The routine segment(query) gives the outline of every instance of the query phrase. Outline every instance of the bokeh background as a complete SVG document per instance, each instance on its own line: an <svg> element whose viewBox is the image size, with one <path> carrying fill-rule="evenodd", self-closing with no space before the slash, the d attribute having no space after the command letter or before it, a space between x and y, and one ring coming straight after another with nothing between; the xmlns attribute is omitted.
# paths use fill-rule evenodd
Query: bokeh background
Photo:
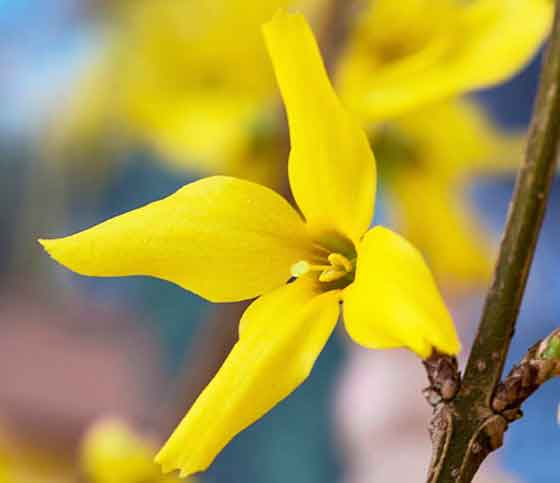
<svg viewBox="0 0 560 483"><path fill-rule="evenodd" d="M136 432L161 443L216 368L235 336L236 306L219 309L171 284L149 278L93 279L81 278L54 264L35 241L37 237L64 235L162 197L201 175L191 162L180 167L140 137L123 142L117 129L94 138L58 139L68 123L68 113L77 102L87 113L90 108L78 95L93 66L102 59L116 37L108 33L112 18L125 3L97 0L0 0L0 315L0 465L8 483L94 481L84 468L84 438L92 424L109 417L126 421ZM419 394L425 382L417 360L403 351L372 353L351 346L342 330L334 335L321 355L310 379L294 394L232 442L199 481L206 482L271 482L316 483L330 481L367 482L422 481L430 450L426 427L429 410ZM481 475L479 481L557 482L560 432L557 422L560 382L552 381L529 400L524 418L510 427L504 448L490 461L494 469ZM560 183L556 181L508 364L518 360L533 342L558 326L560 309ZM505 84L473 94L502 128L522 132L529 122L541 57L539 53L530 64ZM513 171L472 178L462 194L495 247L505 221L514 181ZM453 283L442 287L456 316L466 347L477 322L485 284L458 291ZM392 202L382 184L377 220L396 227Z"/></svg>

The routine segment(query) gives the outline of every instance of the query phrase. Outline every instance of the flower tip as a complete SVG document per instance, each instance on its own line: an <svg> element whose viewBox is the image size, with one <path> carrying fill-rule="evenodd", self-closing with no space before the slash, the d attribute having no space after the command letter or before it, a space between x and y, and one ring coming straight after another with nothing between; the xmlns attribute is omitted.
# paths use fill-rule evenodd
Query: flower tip
<svg viewBox="0 0 560 483"><path fill-rule="evenodd" d="M192 473L182 470L180 470L179 473L179 478L182 479L189 477Z"/></svg>
<svg viewBox="0 0 560 483"><path fill-rule="evenodd" d="M188 478L198 471L198 470L181 465L164 458L162 455L162 450L154 457L154 462L160 466L162 474L167 474L178 470L180 479Z"/></svg>
<svg viewBox="0 0 560 483"><path fill-rule="evenodd" d="M48 254L53 259L60 263L60 258L59 253L57 256L57 251L58 239L37 239L37 241Z"/></svg>
<svg viewBox="0 0 560 483"><path fill-rule="evenodd" d="M54 240L50 239L42 239L40 238L36 240L48 254L52 256L52 251Z"/></svg>
<svg viewBox="0 0 560 483"><path fill-rule="evenodd" d="M166 473L172 470L171 466L168 461L165 460L164 453L164 449L166 448L162 448L155 456L153 461L163 467L162 468L163 472Z"/></svg>
<svg viewBox="0 0 560 483"><path fill-rule="evenodd" d="M168 452L165 445L156 455L154 458L154 462L160 466L162 474L167 474L179 470L179 478L187 478L195 473L199 470L189 465L184 461L180 461L179 455L173 455Z"/></svg>
<svg viewBox="0 0 560 483"><path fill-rule="evenodd" d="M160 450L156 455L154 458L154 462L160 466L161 468L162 473L167 474L176 469L175 465L168 460L165 459L162 454L163 450Z"/></svg>
<svg viewBox="0 0 560 483"><path fill-rule="evenodd" d="M83 262L83 258L79 255L84 249L72 243L69 243L72 237L62 237L64 238L46 239L38 239L37 241L43 248L51 258L61 265L76 273L84 275L96 275L93 270L89 269Z"/></svg>

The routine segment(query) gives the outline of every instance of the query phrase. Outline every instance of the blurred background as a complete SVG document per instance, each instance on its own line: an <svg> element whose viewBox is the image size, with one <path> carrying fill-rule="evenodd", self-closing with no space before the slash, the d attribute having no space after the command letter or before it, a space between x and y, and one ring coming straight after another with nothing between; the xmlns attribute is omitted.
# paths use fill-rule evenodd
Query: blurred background
<svg viewBox="0 0 560 483"><path fill-rule="evenodd" d="M214 306L171 284L149 278L85 279L57 266L37 245L36 238L65 235L165 196L202 175L224 173L259 181L286 192L285 172L288 146L282 110L258 26L284 4L304 9L314 27L330 69L349 105L362 103L356 87L360 76L398 80L394 65L422 51L435 38L449 36L431 16L419 15L423 2L373 2L365 7L340 9L327 0L200 2L172 0L0 0L0 331L0 483L64 482L143 483L162 481L148 461L219 366L235 339L241 305ZM537 84L543 33L520 66L503 83L482 90L479 85L457 87L441 99L427 98L418 108L368 116L360 112L378 160L380 198L375 219L408 236L425 254L456 318L466 348L473 336L513 187ZM423 481L431 450L426 426L431 412L419 393L426 383L418 360L404 351L376 352L356 348L339 329L321 355L309 380L284 402L234 440L198 480L202 482L291 482L295 483ZM527 402L524 418L510 427L505 444L482 471L477 482L558 482L557 458L560 451L560 429L556 421L560 383L553 380ZM508 364L515 363L534 342L558 326L560 309L560 183L556 181ZM415 73L405 75L404 89L414 89ZM446 22L462 15L457 6L443 17ZM474 43L468 32L455 45ZM433 10L454 2L431 2Z"/></svg>

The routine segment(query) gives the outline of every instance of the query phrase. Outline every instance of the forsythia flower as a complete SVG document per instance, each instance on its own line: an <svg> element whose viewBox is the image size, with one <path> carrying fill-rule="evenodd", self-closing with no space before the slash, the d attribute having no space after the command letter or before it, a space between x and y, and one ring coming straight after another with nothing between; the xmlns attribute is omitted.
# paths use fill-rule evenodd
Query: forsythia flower
<svg viewBox="0 0 560 483"><path fill-rule="evenodd" d="M260 25L271 17L278 8L306 3L310 0L230 0L226 2L171 0L138 0L126 4L116 11L109 26L108 47L100 62L94 63L61 117L57 116L50 132L52 149L68 151L68 147L91 145L113 128L116 139L126 138L149 145L162 155L162 160L176 167L192 169L197 172L217 174L242 174L254 180L269 179L271 174L266 171L281 163L259 163L252 159L251 170L246 170L244 155L253 152L254 145L274 121L276 96L273 73L260 38Z"/></svg>
<svg viewBox="0 0 560 483"><path fill-rule="evenodd" d="M14 438L0 429L0 483L75 483L77 476L67 459L56 453L43 448L29 446Z"/></svg>
<svg viewBox="0 0 560 483"><path fill-rule="evenodd" d="M81 454L81 459L84 472L92 483L178 483L178 479L171 476L162 476L159 468L153 460L157 447L150 441L133 432L126 423L116 419L106 419L97 422L88 430L82 443Z"/></svg>
<svg viewBox="0 0 560 483"><path fill-rule="evenodd" d="M121 12L113 15L107 50L99 63L93 65L89 77L79 83L66 111L57 115L49 132L59 159L61 147L68 157L69 147L91 146L115 127L118 141L128 138L154 147L166 163L204 173L233 175L274 184L279 163L275 156L253 151L263 132L277 136L277 120L271 108L276 103L273 76L258 36L258 26L280 6L301 6L313 13L320 13L323 0L229 0L225 2L170 0L137 0L125 4ZM358 17L336 73L336 83L343 101L368 125L409 112L421 106L503 81L521 69L534 54L548 32L552 17L552 0L368 0L366 12Z"/></svg>
<svg viewBox="0 0 560 483"><path fill-rule="evenodd" d="M291 141L289 176L292 192L305 220L278 194L263 186L235 178L214 176L189 184L168 197L66 238L40 241L52 257L78 273L95 276L150 275L169 280L213 302L230 302L258 297L243 314L239 328L239 339L224 363L156 458L166 471L178 468L183 476L205 469L220 451L236 435L286 397L305 380L339 319L340 303L344 302L344 324L352 340L368 348L408 347L425 359L434 348L453 355L461 350L454 325L421 254L405 239L380 225L370 229L375 193L375 161L364 132L342 106L328 79L315 39L303 16L280 13L264 27L265 38L288 115Z"/></svg>
<svg viewBox="0 0 560 483"><path fill-rule="evenodd" d="M523 135L502 133L488 118L485 112L474 101L456 99L447 102L425 107L380 126L373 134L372 140L387 195L399 230L425 253L437 278L447 286L457 286L458 281L469 284L487 283L492 269L492 258L490 238L478 221L465 198L468 186L478 176L512 175L517 169L522 152Z"/></svg>
<svg viewBox="0 0 560 483"><path fill-rule="evenodd" d="M384 121L419 107L467 92L503 82L520 70L533 56L550 29L553 13L553 0L406 0L397 2L393 0L369 0L368 8L353 31L349 44L337 74L337 85L346 104L368 122Z"/></svg>
<svg viewBox="0 0 560 483"><path fill-rule="evenodd" d="M376 0L371 2L352 33L347 49L337 72L338 85L344 100L369 126L387 193L390 197L396 226L426 254L438 279L457 288L488 281L492 260L489 238L475 218L464 199L467 184L474 176L513 172L517 167L521 152L520 136L507 136L500 132L474 104L457 98L457 94L498 83L512 76L533 56L550 28L553 4L548 0L406 0L402 2Z"/></svg>

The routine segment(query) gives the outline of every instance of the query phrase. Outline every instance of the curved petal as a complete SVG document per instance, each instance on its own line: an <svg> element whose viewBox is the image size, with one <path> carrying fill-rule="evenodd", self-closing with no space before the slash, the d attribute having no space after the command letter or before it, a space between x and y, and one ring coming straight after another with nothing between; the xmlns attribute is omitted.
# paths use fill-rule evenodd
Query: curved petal
<svg viewBox="0 0 560 483"><path fill-rule="evenodd" d="M88 477L88 481L99 483L109 483L113 482L126 483L148 481L159 482L161 475L160 468L154 462L155 447L150 438L138 432L125 421L120 419L104 418L95 422L88 428L81 445L80 458L81 466Z"/></svg>
<svg viewBox="0 0 560 483"><path fill-rule="evenodd" d="M305 217L314 230L338 232L357 242L369 226L372 218L375 192L375 160L364 132L341 105L328 78L318 47L311 31L303 16L280 12L264 28L265 37L287 112L290 130L291 146L289 165L290 184L295 198Z"/></svg>
<svg viewBox="0 0 560 483"><path fill-rule="evenodd" d="M291 264L308 256L308 241L305 226L298 214L280 195L265 187L235 178L217 176L203 179L185 186L172 195L68 237L54 240L40 240L43 245L53 258L77 273L92 276L148 275L170 281L207 299L216 302L236 301L251 298L279 286L289 279Z"/></svg>
<svg viewBox="0 0 560 483"><path fill-rule="evenodd" d="M229 93L214 92L210 90L192 93L182 93L162 99L161 87L153 92L145 92L143 104L135 103L136 112L135 117L139 137L150 140L162 155L162 160L176 169L189 169L200 174L224 174L231 175L233 171L233 161L245 154L251 138L250 124L256 120L258 104L254 100Z"/></svg>
<svg viewBox="0 0 560 483"><path fill-rule="evenodd" d="M392 124L397 127L407 143L411 144L411 155L417 158L409 160L440 179L456 180L474 175L511 174L515 172L522 158L524 137L521 132L505 131L493 121L483 107L476 101L463 97L427 106L395 120Z"/></svg>
<svg viewBox="0 0 560 483"><path fill-rule="evenodd" d="M420 51L377 64L369 59L375 54L368 45L370 38L356 37L349 55L342 66L339 77L343 99L367 121L374 122L386 120L406 113L421 106L470 91L491 86L507 80L522 69L533 57L549 31L553 12L553 2L546 0L479 0L471 2L456 2L456 6L438 17L443 28L437 31L431 24L431 17L425 15L425 11L433 7L431 1L423 0L424 7L415 10L418 17L415 22L408 16L410 29L422 32L422 28L431 29L433 35ZM397 21L390 23L381 18L383 28L394 29L392 42L374 46L383 53L383 45L395 43L406 53L406 48L413 49L414 45L423 45L412 34L404 36L394 25L403 26ZM380 29L375 13L377 6L375 1L372 8L370 24L364 29L365 33Z"/></svg>
<svg viewBox="0 0 560 483"><path fill-rule="evenodd" d="M60 102L57 113L50 121L48 127L45 131L47 136L43 141L49 158L58 162L71 163L74 169L77 161L84 161L83 152L89 153L87 159L98 159L99 148L105 148L106 144L103 140L108 137L117 99L111 83L111 73L107 66L99 62L92 62L79 80L80 88L70 94L66 100ZM102 161L97 163L90 169L97 174L105 168L108 163Z"/></svg>
<svg viewBox="0 0 560 483"><path fill-rule="evenodd" d="M351 338L361 345L371 348L385 348L406 346L424 358L429 356L433 347L444 353L455 354L460 351L460 346L451 317L447 310L431 274L420 253L406 240L390 230L378 226L368 232L359 246L356 279L344 292L344 313L345 325Z"/></svg>
<svg viewBox="0 0 560 483"><path fill-rule="evenodd" d="M206 469L222 449L233 437L262 416L299 386L308 376L320 352L326 343L335 326L339 312L338 304L340 293L333 291L318 295L316 286L304 278L256 299L243 315L240 327L240 339L214 378L202 393L156 458L166 472L175 469L181 469L181 477Z"/></svg>
<svg viewBox="0 0 560 483"><path fill-rule="evenodd" d="M472 39L472 44L466 51L459 70L466 76L465 82L475 88L485 87L504 81L522 69L532 58L550 30L554 9L554 2L547 0L479 0L466 6L465 23Z"/></svg>
<svg viewBox="0 0 560 483"><path fill-rule="evenodd" d="M461 198L462 186L445 179L440 179L432 173L410 171L396 177L391 188L399 224L399 230L425 254L438 281L444 282L446 286L475 285L486 285L490 279L493 259L492 241L469 208L467 200Z"/></svg>

